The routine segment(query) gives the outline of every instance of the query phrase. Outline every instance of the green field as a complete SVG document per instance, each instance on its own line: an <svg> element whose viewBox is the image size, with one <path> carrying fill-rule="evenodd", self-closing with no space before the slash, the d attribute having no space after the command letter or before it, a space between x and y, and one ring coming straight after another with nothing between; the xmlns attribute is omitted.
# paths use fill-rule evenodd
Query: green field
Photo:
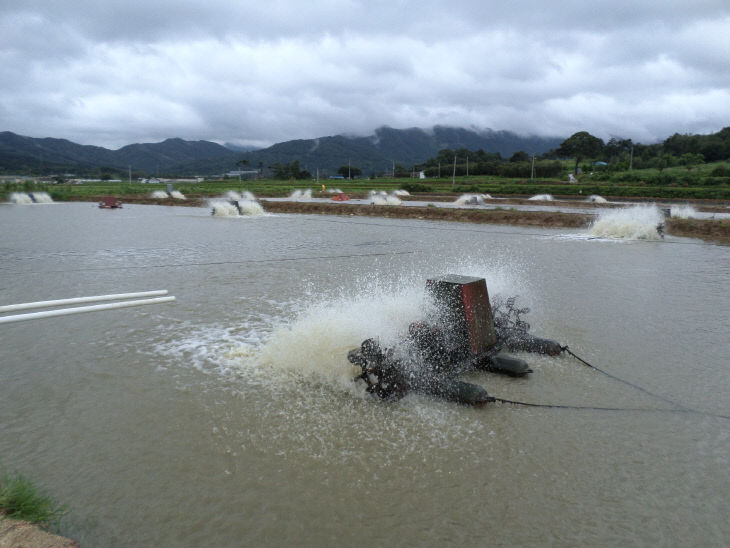
<svg viewBox="0 0 730 548"><path fill-rule="evenodd" d="M329 189L340 189L345 193L364 194L371 190L391 191L402 188L412 193L487 193L495 195L529 196L537 194L550 194L563 197L584 197L595 194L607 197L673 199L699 199L730 200L730 164L722 162L698 165L691 168L639 169L628 171L594 171L580 174L576 183L567 183L567 168L564 177L552 179L504 178L493 176L464 176L423 179L409 178L384 178L344 180L283 180L265 179L243 180L232 179L191 183L174 183L174 188L189 197L205 197L221 195L229 190L241 191L246 190L257 196L286 196L296 189L311 189L316 196L323 183ZM3 182L0 193L6 201L12 192L45 191L56 201L80 200L86 197L93 200L103 195L144 197L156 190L166 190L166 183L146 184L134 182L86 182L81 184L55 183L32 180L18 182Z"/></svg>

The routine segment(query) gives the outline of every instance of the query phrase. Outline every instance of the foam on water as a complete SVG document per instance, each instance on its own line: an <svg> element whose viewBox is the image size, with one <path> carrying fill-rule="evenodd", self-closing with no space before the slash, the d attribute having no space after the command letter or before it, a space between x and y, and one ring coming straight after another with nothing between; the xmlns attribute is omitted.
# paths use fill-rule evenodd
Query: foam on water
<svg viewBox="0 0 730 548"><path fill-rule="evenodd" d="M693 219L698 218L697 210L689 205L672 205L670 209L670 218Z"/></svg>
<svg viewBox="0 0 730 548"><path fill-rule="evenodd" d="M17 204L32 204L33 202L32 198L28 194L19 192L14 192L9 195L10 202Z"/></svg>
<svg viewBox="0 0 730 548"><path fill-rule="evenodd" d="M554 199L552 195L548 194L539 194L533 196L529 198L529 200L538 201L554 201Z"/></svg>
<svg viewBox="0 0 730 548"><path fill-rule="evenodd" d="M349 349L359 346L363 340L373 337L380 339L386 347L405 336L410 323L424 317L430 309L431 304L426 296L425 283L428 277L454 273L486 278L491 298L524 292L511 269L492 264L442 264L442 272L416 273L396 279L384 280L372 275L356 281L353 288L332 289L331 295L324 295L314 286L295 302L275 306L279 313L272 315L242 313L234 325L224 328L215 327L199 346L199 332L192 336L193 341L178 338L165 353L174 351L178 357L181 349L204 347L204 352L195 351L197 367L207 370L266 370L328 383L341 389L352 385L352 368L346 358Z"/></svg>
<svg viewBox="0 0 730 548"><path fill-rule="evenodd" d="M288 198L292 200L311 200L312 196L312 189L308 189L302 190L298 189L293 190L288 197Z"/></svg>
<svg viewBox="0 0 730 548"><path fill-rule="evenodd" d="M212 215L218 217L231 217L238 216L239 212L235 205L229 202L221 200L212 199L208 201L208 205L212 210Z"/></svg>
<svg viewBox="0 0 730 548"><path fill-rule="evenodd" d="M31 192L30 195L33 202L38 203L53 203L53 200L49 194L45 192Z"/></svg>
<svg viewBox="0 0 730 548"><path fill-rule="evenodd" d="M454 204L461 205L480 205L484 203L484 196L479 194L463 194L453 202Z"/></svg>
<svg viewBox="0 0 730 548"><path fill-rule="evenodd" d="M399 205L403 202L397 196L388 194L384 191L379 191L371 190L368 195L368 199L375 205Z"/></svg>
<svg viewBox="0 0 730 548"><path fill-rule="evenodd" d="M221 198L215 198L208 200L208 205L212 210L212 215L218 217L236 217L240 216L253 217L262 216L266 214L264 209L251 192L247 191L237 192L229 189ZM241 212L236 206L233 202L238 202ZM183 195L182 199L186 199Z"/></svg>
<svg viewBox="0 0 730 548"><path fill-rule="evenodd" d="M261 204L255 201L244 200L238 203L241 209L241 215L251 217L261 216L265 215L265 211Z"/></svg>
<svg viewBox="0 0 730 548"><path fill-rule="evenodd" d="M659 240L661 237L657 228L662 224L664 219L660 210L655 205L648 206L638 205L627 208L602 211L592 225L590 229L590 234L595 237L619 239L628 239Z"/></svg>
<svg viewBox="0 0 730 548"><path fill-rule="evenodd" d="M347 361L347 352L367 338L376 337L387 347L406 334L409 323L424 317L431 308L425 292L425 278L450 272L486 277L492 299L505 288L513 295L514 274L492 264L480 262L442 265L442 272L413 272L398 279L381 279L372 274L324 296L316 287L304 291L296 301L285 303L267 303L265 313L243 307L238 318L229 325L179 325L171 338L167 326L160 326L161 336L166 342L155 344L154 351L161 370L172 372L178 378L190 378L174 373L181 368L191 367L207 376L183 382L180 388L232 392L246 401L246 408L260 417L275 416L265 429L247 429L241 432L241 444L259 443L291 453L301 452L310 456L358 460L358 450L371 451L373 444L398 445L399 453L388 458L407 459L429 447L445 447L452 443L461 443L484 427L478 413L460 407L456 413L452 404L412 393L397 403L384 404L366 392L364 383L353 382L358 370ZM368 441L356 446L337 442L345 431L352 437ZM233 419L229 434L235 438L239 422Z"/></svg>
<svg viewBox="0 0 730 548"><path fill-rule="evenodd" d="M227 201L220 199L213 199L208 201L208 205L212 210L212 215L218 217L235 217L242 216L253 217L265 215L265 211L259 203L254 201L240 200L238 202L241 213L235 205Z"/></svg>

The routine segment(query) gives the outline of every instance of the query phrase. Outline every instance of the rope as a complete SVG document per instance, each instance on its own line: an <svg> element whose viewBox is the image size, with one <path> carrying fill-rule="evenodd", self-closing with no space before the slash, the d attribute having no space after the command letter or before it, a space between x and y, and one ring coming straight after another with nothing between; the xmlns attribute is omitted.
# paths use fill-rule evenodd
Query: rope
<svg viewBox="0 0 730 548"><path fill-rule="evenodd" d="M604 407L592 406L561 405L557 404L546 404L532 403L493 397L493 401L501 403L529 407L544 408L592 410L607 411L627 411L658 412L679 413L692 412L692 410L678 409L657 409L635 408Z"/></svg>
<svg viewBox="0 0 730 548"><path fill-rule="evenodd" d="M692 411L692 410L670 399L655 393L624 379L620 378L597 367L591 364L571 351L568 346L563 346L561 349L588 367L606 376L631 387L653 397L661 400L685 411Z"/></svg>
<svg viewBox="0 0 730 548"><path fill-rule="evenodd" d="M715 418L730 419L730 416L726 415L717 414L689 408L665 397L654 393L642 387L607 372L591 364L574 353L569 350L568 346L562 346L561 349L585 365L598 372L608 377L632 387L646 394L670 404L674 406L674 409L655 409L583 406L552 404L544 404L518 401L495 397L490 397L492 401L506 404L517 405L525 407L565 409L582 410L617 411L646 412L673 413L686 413L697 414Z"/></svg>

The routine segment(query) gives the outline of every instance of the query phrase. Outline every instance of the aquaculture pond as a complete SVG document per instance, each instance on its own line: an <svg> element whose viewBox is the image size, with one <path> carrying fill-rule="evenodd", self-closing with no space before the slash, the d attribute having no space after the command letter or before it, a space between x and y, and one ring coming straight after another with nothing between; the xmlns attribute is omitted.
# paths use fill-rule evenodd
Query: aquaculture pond
<svg viewBox="0 0 730 548"><path fill-rule="evenodd" d="M721 546L730 539L727 505L730 488L730 367L730 248L688 239L654 237L648 228L638 240L625 231L556 230L340 216L211 214L211 209L131 205L108 211L90 203L0 205L0 304L161 289L176 297L174 303L0 324L0 458L5 467L19 471L71 508L61 530L86 546L542 546ZM516 297L534 334L559 340L579 356L617 378L601 374L567 354L551 357L522 354L534 371L522 379L475 372L466 378L502 398L569 408L529 407L499 403L473 408L413 394L395 402L380 402L356 383L346 353L369 336L392 342L423 314L426 279L449 273L485 277L491 298Z"/></svg>

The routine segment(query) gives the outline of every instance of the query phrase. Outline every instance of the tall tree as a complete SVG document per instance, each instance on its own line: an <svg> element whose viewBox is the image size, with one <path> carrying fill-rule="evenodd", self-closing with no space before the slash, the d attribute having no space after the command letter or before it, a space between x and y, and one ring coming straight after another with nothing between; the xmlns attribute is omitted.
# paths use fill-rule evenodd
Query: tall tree
<svg viewBox="0 0 730 548"><path fill-rule="evenodd" d="M362 173L361 169L353 166L343 165L338 168L337 173L341 175L346 178L352 178L360 176Z"/></svg>
<svg viewBox="0 0 730 548"><path fill-rule="evenodd" d="M585 131L574 134L563 142L555 152L562 157L575 157L575 163L574 172L576 175L579 163L583 158L598 156L603 148L604 144L602 139L596 137Z"/></svg>

